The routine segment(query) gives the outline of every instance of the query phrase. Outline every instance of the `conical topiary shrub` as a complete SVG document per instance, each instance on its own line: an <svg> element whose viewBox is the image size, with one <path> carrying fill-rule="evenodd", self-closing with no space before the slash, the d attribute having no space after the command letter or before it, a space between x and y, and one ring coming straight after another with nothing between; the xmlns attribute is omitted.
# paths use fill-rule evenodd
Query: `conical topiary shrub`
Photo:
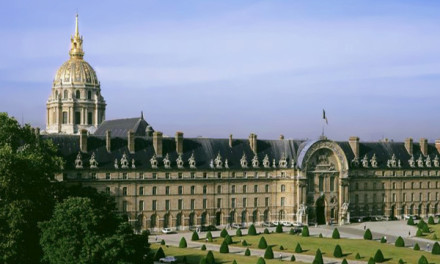
<svg viewBox="0 0 440 264"><path fill-rule="evenodd" d="M290 235L295 235L295 231L292 227L289 232Z"/></svg>
<svg viewBox="0 0 440 264"><path fill-rule="evenodd" d="M339 258L343 257L342 249L341 249L340 245L336 245L334 251L333 255L334 257Z"/></svg>
<svg viewBox="0 0 440 264"><path fill-rule="evenodd" d="M357 260L361 259L361 257L359 253L358 252L355 256L356 261Z"/></svg>
<svg viewBox="0 0 440 264"><path fill-rule="evenodd" d="M333 231L332 236L333 239L340 239L340 234L337 228L336 227Z"/></svg>
<svg viewBox="0 0 440 264"><path fill-rule="evenodd" d="M431 225L435 225L434 217L433 216L429 216L428 220L428 224Z"/></svg>
<svg viewBox="0 0 440 264"><path fill-rule="evenodd" d="M220 253L229 253L229 249L228 244L226 240L226 238L222 243L219 250Z"/></svg>
<svg viewBox="0 0 440 264"><path fill-rule="evenodd" d="M301 247L300 243L297 243L295 250L295 253L302 253L303 251L302 247Z"/></svg>
<svg viewBox="0 0 440 264"><path fill-rule="evenodd" d="M160 259L165 257L165 254L162 248L163 247L159 247L159 249L155 252L154 257L153 257L155 261L159 261Z"/></svg>
<svg viewBox="0 0 440 264"><path fill-rule="evenodd" d="M265 258L260 257L257 262L257 264L266 264L265 260L263 259Z"/></svg>
<svg viewBox="0 0 440 264"><path fill-rule="evenodd" d="M307 226L304 226L302 230L302 233L301 233L303 237L309 237L310 235L309 230Z"/></svg>
<svg viewBox="0 0 440 264"><path fill-rule="evenodd" d="M272 248L273 247L267 247L264 254L264 258L267 259L272 259L274 258L274 254Z"/></svg>
<svg viewBox="0 0 440 264"><path fill-rule="evenodd" d="M264 236L260 238L258 246L259 249L266 249L267 247L267 242L264 237Z"/></svg>
<svg viewBox="0 0 440 264"><path fill-rule="evenodd" d="M432 250L432 254L435 255L440 255L440 246L438 242L435 242L433 245Z"/></svg>
<svg viewBox="0 0 440 264"><path fill-rule="evenodd" d="M285 250L284 249L283 245L280 245L279 249L281 250Z"/></svg>
<svg viewBox="0 0 440 264"><path fill-rule="evenodd" d="M248 235L253 236L257 235L257 232L255 227L254 224L251 224L248 229Z"/></svg>
<svg viewBox="0 0 440 264"><path fill-rule="evenodd" d="M197 232L195 230L192 235L191 241L195 241L199 240L199 236Z"/></svg>
<svg viewBox="0 0 440 264"><path fill-rule="evenodd" d="M214 255L212 251L208 251L208 252L205 258L206 260L206 264L215 264L215 260Z"/></svg>
<svg viewBox="0 0 440 264"><path fill-rule="evenodd" d="M248 244L246 240L243 240L242 242L242 246L248 246Z"/></svg>
<svg viewBox="0 0 440 264"><path fill-rule="evenodd" d="M290 260L292 261L296 261L296 259L294 255L292 255Z"/></svg>
<svg viewBox="0 0 440 264"><path fill-rule="evenodd" d="M413 248L415 251L419 251L420 249L418 242L417 244L416 242Z"/></svg>
<svg viewBox="0 0 440 264"><path fill-rule="evenodd" d="M269 230L266 228L265 228L263 232L265 234L270 234Z"/></svg>
<svg viewBox="0 0 440 264"><path fill-rule="evenodd" d="M162 239L160 243L162 245L166 245L166 244L165 240Z"/></svg>
<svg viewBox="0 0 440 264"><path fill-rule="evenodd" d="M420 219L419 223L417 225L418 228L420 229L424 228L422 227L427 223L422 219Z"/></svg>
<svg viewBox="0 0 440 264"><path fill-rule="evenodd" d="M375 262L373 258L371 256L368 262L368 264L375 264Z"/></svg>
<svg viewBox="0 0 440 264"><path fill-rule="evenodd" d="M204 243L201 248L202 251L205 251L206 249L206 245Z"/></svg>
<svg viewBox="0 0 440 264"><path fill-rule="evenodd" d="M208 242L212 242L213 238L211 231L208 231L206 235L206 238Z"/></svg>
<svg viewBox="0 0 440 264"><path fill-rule="evenodd" d="M201 257L199 261L199 264L206 264L206 257Z"/></svg>
<svg viewBox="0 0 440 264"><path fill-rule="evenodd" d="M312 263L315 264L324 264L324 263L321 251L320 250L319 248L316 252L315 257Z"/></svg>
<svg viewBox="0 0 440 264"><path fill-rule="evenodd" d="M423 231L420 229L418 229L416 233L416 237L420 237L423 236Z"/></svg>
<svg viewBox="0 0 440 264"><path fill-rule="evenodd" d="M226 229L223 229L220 234L221 237L223 238L227 237L225 236L228 235L228 233Z"/></svg>
<svg viewBox="0 0 440 264"><path fill-rule="evenodd" d="M418 262L418 264L429 264L429 263L425 256L422 255L419 259Z"/></svg>
<svg viewBox="0 0 440 264"><path fill-rule="evenodd" d="M401 259L399 259L398 264L405 264L405 262Z"/></svg>
<svg viewBox="0 0 440 264"><path fill-rule="evenodd" d="M241 229L237 229L236 234L236 236L241 237L242 236L242 232Z"/></svg>
<svg viewBox="0 0 440 264"><path fill-rule="evenodd" d="M429 227L426 223L422 228L422 232L425 233L429 233L430 231Z"/></svg>
<svg viewBox="0 0 440 264"><path fill-rule="evenodd" d="M405 243L402 237L400 236L396 239L395 244L395 246L398 247L405 247Z"/></svg>
<svg viewBox="0 0 440 264"><path fill-rule="evenodd" d="M232 244L233 242L232 237L228 235L224 238L224 241L226 241L228 245Z"/></svg>
<svg viewBox="0 0 440 264"><path fill-rule="evenodd" d="M345 257L341 263L342 264L348 264L347 259L346 261Z"/></svg>
<svg viewBox="0 0 440 264"><path fill-rule="evenodd" d="M283 228L281 224L279 222L278 225L276 227L275 232L278 233L283 233Z"/></svg>
<svg viewBox="0 0 440 264"><path fill-rule="evenodd" d="M321 232L319 235L319 238L323 238L323 236Z"/></svg>
<svg viewBox="0 0 440 264"><path fill-rule="evenodd" d="M179 243L179 248L187 248L187 242L185 238L186 237L182 237Z"/></svg>
<svg viewBox="0 0 440 264"><path fill-rule="evenodd" d="M364 239L367 240L372 240L373 238L372 234L370 230L371 229L367 229L364 233Z"/></svg>
<svg viewBox="0 0 440 264"><path fill-rule="evenodd" d="M245 251L245 256L250 256L251 254L251 253L248 247Z"/></svg>
<svg viewBox="0 0 440 264"><path fill-rule="evenodd" d="M407 225L415 225L414 220L412 216L410 216L407 222Z"/></svg>
<svg viewBox="0 0 440 264"><path fill-rule="evenodd" d="M379 248L376 252L375 256L374 257L374 261L380 263L384 262L385 260L382 252Z"/></svg>
<svg viewBox="0 0 440 264"><path fill-rule="evenodd" d="M380 241L380 243L386 243L387 241L385 237L382 237Z"/></svg>
<svg viewBox="0 0 440 264"><path fill-rule="evenodd" d="M232 263L233 264L237 264L236 260L234 259Z"/></svg>

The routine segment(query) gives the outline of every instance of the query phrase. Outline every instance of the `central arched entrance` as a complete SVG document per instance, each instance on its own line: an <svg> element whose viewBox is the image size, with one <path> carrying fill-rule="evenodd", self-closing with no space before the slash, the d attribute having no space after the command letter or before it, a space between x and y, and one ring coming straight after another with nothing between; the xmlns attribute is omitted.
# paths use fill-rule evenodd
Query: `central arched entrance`
<svg viewBox="0 0 440 264"><path fill-rule="evenodd" d="M326 224L325 204L325 200L324 197L320 197L316 202L316 218L317 224L322 225L322 224Z"/></svg>

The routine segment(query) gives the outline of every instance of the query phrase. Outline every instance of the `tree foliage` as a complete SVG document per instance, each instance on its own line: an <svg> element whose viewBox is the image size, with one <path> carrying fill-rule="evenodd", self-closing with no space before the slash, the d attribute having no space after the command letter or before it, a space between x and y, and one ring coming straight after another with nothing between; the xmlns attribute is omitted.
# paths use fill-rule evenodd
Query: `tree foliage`
<svg viewBox="0 0 440 264"><path fill-rule="evenodd" d="M293 262L297 260L296 259L295 255L292 254L291 259L289 259Z"/></svg>
<svg viewBox="0 0 440 264"><path fill-rule="evenodd" d="M254 224L251 224L248 229L248 235L253 236L257 235L257 232Z"/></svg>
<svg viewBox="0 0 440 264"><path fill-rule="evenodd" d="M266 249L268 245L267 246L267 242L264 237L265 236L262 236L259 241L258 246L259 249Z"/></svg>
<svg viewBox="0 0 440 264"><path fill-rule="evenodd" d="M208 251L208 252L205 258L206 260L206 264L215 264L215 260L214 255L212 251Z"/></svg>
<svg viewBox="0 0 440 264"><path fill-rule="evenodd" d="M405 243L403 238L400 236L396 239L395 244L395 246L398 247L405 247Z"/></svg>
<svg viewBox="0 0 440 264"><path fill-rule="evenodd" d="M237 237L241 237L242 235L242 233L241 229L237 229L236 234Z"/></svg>
<svg viewBox="0 0 440 264"><path fill-rule="evenodd" d="M333 231L332 236L333 239L340 239L340 234L337 228L336 227Z"/></svg>
<svg viewBox="0 0 440 264"><path fill-rule="evenodd" d="M228 245L229 245L233 243L232 237L228 235L226 235L225 239L224 237L224 242L225 240Z"/></svg>
<svg viewBox="0 0 440 264"><path fill-rule="evenodd" d="M208 242L212 242L213 241L213 237L211 231L208 231L206 235L206 240L207 238Z"/></svg>
<svg viewBox="0 0 440 264"><path fill-rule="evenodd" d="M342 249L340 245L336 245L334 251L333 255L334 257L339 258L343 257L343 254Z"/></svg>
<svg viewBox="0 0 440 264"><path fill-rule="evenodd" d="M295 249L295 253L302 253L303 251L303 250L299 242L298 242Z"/></svg>
<svg viewBox="0 0 440 264"><path fill-rule="evenodd" d="M272 248L273 247L267 247L264 254L264 258L267 259L272 259L274 258L274 254Z"/></svg>
<svg viewBox="0 0 440 264"><path fill-rule="evenodd" d="M429 264L429 263L426 257L422 255L419 259L418 262L418 264Z"/></svg>
<svg viewBox="0 0 440 264"><path fill-rule="evenodd" d="M412 216L411 215L407 221L407 225L415 225L414 220Z"/></svg>
<svg viewBox="0 0 440 264"><path fill-rule="evenodd" d="M374 257L370 257L369 261L368 259L368 264L375 264L375 262L373 258Z"/></svg>
<svg viewBox="0 0 440 264"><path fill-rule="evenodd" d="M165 257L165 254L162 248L163 247L159 247L159 248L155 253L154 257L154 261L159 261L160 259Z"/></svg>
<svg viewBox="0 0 440 264"><path fill-rule="evenodd" d="M222 243L219 250L220 253L229 253L229 249L228 244L226 240L226 238Z"/></svg>
<svg viewBox="0 0 440 264"><path fill-rule="evenodd" d="M414 248L413 246L413 250L418 251L420 250L420 247L418 243L415 243Z"/></svg>
<svg viewBox="0 0 440 264"><path fill-rule="evenodd" d="M246 248L245 252L245 256L250 256L251 254L250 250L248 249L250 248Z"/></svg>
<svg viewBox="0 0 440 264"><path fill-rule="evenodd" d="M307 226L304 226L302 230L302 233L301 233L303 237L309 237L310 235L309 230Z"/></svg>
<svg viewBox="0 0 440 264"><path fill-rule="evenodd" d="M381 263L385 261L385 259L381 250L379 249L378 249L375 254L374 259L375 262Z"/></svg>
<svg viewBox="0 0 440 264"><path fill-rule="evenodd" d="M312 263L315 264L324 264L324 263L321 251L319 248L316 252L315 257Z"/></svg>
<svg viewBox="0 0 440 264"><path fill-rule="evenodd" d="M197 232L195 231L194 231L191 238L191 241L195 241L199 240L199 236Z"/></svg>
<svg viewBox="0 0 440 264"><path fill-rule="evenodd" d="M257 264L266 264L265 260L263 259L265 258L260 257L257 262Z"/></svg>
<svg viewBox="0 0 440 264"><path fill-rule="evenodd" d="M428 220L428 224L431 225L435 225L434 217L433 216L429 216Z"/></svg>
<svg viewBox="0 0 440 264"><path fill-rule="evenodd" d="M265 228L263 232L265 234L270 234L269 230L266 228Z"/></svg>
<svg viewBox="0 0 440 264"><path fill-rule="evenodd" d="M341 263L342 264L348 264L347 259L346 261L345 257Z"/></svg>
<svg viewBox="0 0 440 264"><path fill-rule="evenodd" d="M187 242L185 238L186 237L182 237L179 243L179 248L187 248Z"/></svg>
<svg viewBox="0 0 440 264"><path fill-rule="evenodd" d="M433 245L431 254L432 253L434 255L440 255L440 246L438 242L435 242Z"/></svg>
<svg viewBox="0 0 440 264"><path fill-rule="evenodd" d="M367 229L364 233L364 239L367 240L372 240L373 237L371 232L370 229Z"/></svg>
<svg viewBox="0 0 440 264"><path fill-rule="evenodd" d="M223 238L225 238L228 234L227 230L225 228L221 231L220 236Z"/></svg>
<svg viewBox="0 0 440 264"><path fill-rule="evenodd" d="M279 224L276 226L275 232L278 233L283 233L283 225L282 227L281 223L277 223Z"/></svg>

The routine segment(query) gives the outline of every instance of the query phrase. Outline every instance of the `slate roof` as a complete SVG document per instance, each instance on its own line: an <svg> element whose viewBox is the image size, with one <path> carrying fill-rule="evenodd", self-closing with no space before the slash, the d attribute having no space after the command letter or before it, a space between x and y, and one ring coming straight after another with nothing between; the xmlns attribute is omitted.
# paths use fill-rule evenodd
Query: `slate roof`
<svg viewBox="0 0 440 264"><path fill-rule="evenodd" d="M129 130L133 130L136 136L146 136L146 130L149 125L142 117L138 118L131 118L121 119L107 120L102 123L97 129L93 135L100 136L105 136L107 130L111 131L111 137L120 137L124 138L127 137L127 133Z"/></svg>

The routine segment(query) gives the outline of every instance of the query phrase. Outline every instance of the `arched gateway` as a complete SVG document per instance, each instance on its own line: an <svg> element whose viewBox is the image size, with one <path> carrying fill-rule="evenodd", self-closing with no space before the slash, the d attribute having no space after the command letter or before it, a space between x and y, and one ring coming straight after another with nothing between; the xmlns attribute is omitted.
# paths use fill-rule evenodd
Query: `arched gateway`
<svg viewBox="0 0 440 264"><path fill-rule="evenodd" d="M298 200L297 208L307 208L305 214L298 211L297 217L298 221L321 224L336 223L343 223L348 221L348 178L348 163L344 152L338 144L332 141L323 139L319 140L306 142L300 149L298 160L299 175L297 185Z"/></svg>

